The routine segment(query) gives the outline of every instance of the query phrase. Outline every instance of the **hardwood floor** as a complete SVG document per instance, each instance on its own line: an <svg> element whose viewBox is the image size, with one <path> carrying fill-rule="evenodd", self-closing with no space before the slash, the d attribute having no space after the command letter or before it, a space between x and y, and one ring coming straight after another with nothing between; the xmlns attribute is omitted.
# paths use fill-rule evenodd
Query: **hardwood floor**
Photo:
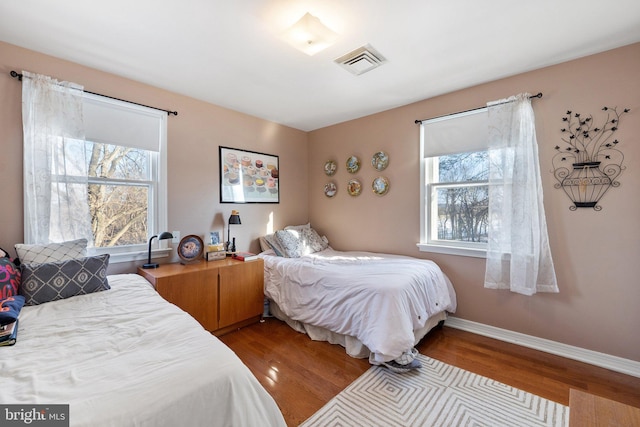
<svg viewBox="0 0 640 427"><path fill-rule="evenodd" d="M239 356L278 403L289 426L297 426L314 413L370 367L368 360L350 358L342 347L324 342L314 342L305 335L292 330L288 325L274 318L268 318L265 322L252 325L219 337L226 344ZM455 329L444 327L429 333L416 347L422 354L513 386L568 406L570 389L577 389L640 408L640 379L583 363Z"/></svg>

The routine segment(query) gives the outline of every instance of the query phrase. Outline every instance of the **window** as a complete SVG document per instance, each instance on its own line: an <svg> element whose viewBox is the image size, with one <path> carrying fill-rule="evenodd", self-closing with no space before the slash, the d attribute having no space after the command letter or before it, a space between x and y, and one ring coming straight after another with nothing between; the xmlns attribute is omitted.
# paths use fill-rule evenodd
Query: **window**
<svg viewBox="0 0 640 427"><path fill-rule="evenodd" d="M85 93L84 109L86 137L85 152L88 175L88 199L95 253L111 253L113 262L127 261L139 258L141 253L146 254L148 237L167 228L166 173L166 112L156 110Z"/></svg>
<svg viewBox="0 0 640 427"><path fill-rule="evenodd" d="M469 111L424 121L421 126L421 218L421 240L419 250L470 256L484 257L487 241L489 161L487 147L487 108Z"/></svg>

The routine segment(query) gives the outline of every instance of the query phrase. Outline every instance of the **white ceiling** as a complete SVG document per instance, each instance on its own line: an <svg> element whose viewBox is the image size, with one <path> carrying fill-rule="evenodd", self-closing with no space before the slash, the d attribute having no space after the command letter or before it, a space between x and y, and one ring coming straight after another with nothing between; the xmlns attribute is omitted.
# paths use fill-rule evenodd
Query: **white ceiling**
<svg viewBox="0 0 640 427"><path fill-rule="evenodd" d="M112 73L306 131L312 130L482 83L640 41L640 1L636 0L483 0L110 0L101 2L82 0L1 0L0 5L0 40ZM279 39L280 34L308 10L341 36L336 44L310 58ZM338 57L365 44L370 44L389 60L384 66L355 77L332 61Z"/></svg>

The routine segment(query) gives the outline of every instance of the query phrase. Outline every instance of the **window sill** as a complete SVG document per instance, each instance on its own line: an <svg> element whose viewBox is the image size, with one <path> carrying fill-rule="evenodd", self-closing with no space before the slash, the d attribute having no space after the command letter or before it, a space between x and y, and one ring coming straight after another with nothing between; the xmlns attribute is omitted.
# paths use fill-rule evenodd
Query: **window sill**
<svg viewBox="0 0 640 427"><path fill-rule="evenodd" d="M148 251L123 252L117 253L111 253L107 250L99 251L99 254L110 253L109 263L113 264L125 262L142 261L148 261ZM171 248L165 248L159 249L152 250L152 259L166 258L170 256L173 249Z"/></svg>
<svg viewBox="0 0 640 427"><path fill-rule="evenodd" d="M481 258L486 258L486 250L482 249L475 249L441 245L437 245L421 243L418 243L417 246L421 252L427 252L444 254L461 256Z"/></svg>

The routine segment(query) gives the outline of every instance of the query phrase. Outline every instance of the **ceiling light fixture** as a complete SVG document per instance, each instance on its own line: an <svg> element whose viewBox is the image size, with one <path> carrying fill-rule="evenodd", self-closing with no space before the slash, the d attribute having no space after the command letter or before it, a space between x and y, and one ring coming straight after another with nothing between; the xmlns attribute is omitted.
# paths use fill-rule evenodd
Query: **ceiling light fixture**
<svg viewBox="0 0 640 427"><path fill-rule="evenodd" d="M283 38L290 44L297 49L311 56L332 45L338 39L338 34L327 27L316 17L307 12L304 16L303 16L287 30L283 34Z"/></svg>

